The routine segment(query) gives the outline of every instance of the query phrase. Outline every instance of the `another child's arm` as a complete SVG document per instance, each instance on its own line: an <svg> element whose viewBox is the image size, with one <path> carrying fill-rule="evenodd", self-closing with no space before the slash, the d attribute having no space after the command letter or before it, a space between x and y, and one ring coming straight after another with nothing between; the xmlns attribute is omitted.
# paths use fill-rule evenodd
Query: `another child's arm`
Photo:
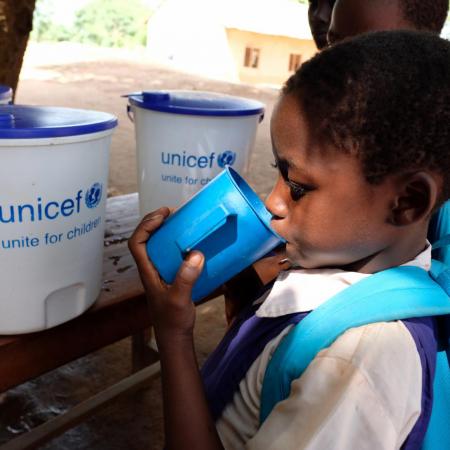
<svg viewBox="0 0 450 450"><path fill-rule="evenodd" d="M149 260L146 251L145 244L149 237L162 223L169 214L168 208L161 208L143 219L130 239L129 248L135 259L146 293L151 317L160 354L165 424L166 449L206 449L210 450L223 448L208 408L196 358L193 339L193 330L195 319L195 308L191 298L192 286L200 274L203 264L203 255L198 252L191 253L182 265L173 284L169 286L164 283Z"/></svg>
<svg viewBox="0 0 450 450"><path fill-rule="evenodd" d="M227 322L230 325L245 305L255 300L256 296L262 289L267 284L274 280L282 270L289 268L290 264L285 258L285 247L278 249L267 256L257 261L223 285L223 294L225 297L225 309Z"/></svg>

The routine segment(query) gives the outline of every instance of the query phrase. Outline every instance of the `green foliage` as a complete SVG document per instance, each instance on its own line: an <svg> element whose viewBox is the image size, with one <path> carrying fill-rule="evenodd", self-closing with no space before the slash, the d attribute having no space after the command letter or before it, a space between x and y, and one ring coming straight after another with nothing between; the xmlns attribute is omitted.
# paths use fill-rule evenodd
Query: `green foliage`
<svg viewBox="0 0 450 450"><path fill-rule="evenodd" d="M53 13L55 5L55 0L38 0L36 3L33 19L33 30L31 34L31 39L39 41L46 40L58 40L57 37L59 34L61 26L53 23Z"/></svg>
<svg viewBox="0 0 450 450"><path fill-rule="evenodd" d="M144 45L146 36L146 22L151 12L142 4L141 0L92 0L88 5L77 13L74 26L77 31L74 36L74 40L79 42L96 44L100 46L113 47L125 47L137 45Z"/></svg>
<svg viewBox="0 0 450 450"><path fill-rule="evenodd" d="M39 41L70 41L93 44L108 47L131 47L145 44L146 36L147 21L151 14L150 8L144 5L143 0L90 0L84 6L75 12L72 22L64 25L57 22L55 15L55 6L57 1L67 1L65 0L37 0L35 13L32 39Z"/></svg>

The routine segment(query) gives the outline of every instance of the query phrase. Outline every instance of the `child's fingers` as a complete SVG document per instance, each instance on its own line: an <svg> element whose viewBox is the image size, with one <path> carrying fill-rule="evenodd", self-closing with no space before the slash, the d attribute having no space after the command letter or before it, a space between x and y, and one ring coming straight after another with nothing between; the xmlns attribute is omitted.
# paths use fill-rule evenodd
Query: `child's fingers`
<svg viewBox="0 0 450 450"><path fill-rule="evenodd" d="M138 269L142 282L147 290L153 293L156 289L160 289L163 285L160 277L157 271L149 259L144 247L140 249L136 249L136 251L132 252L137 264Z"/></svg>
<svg viewBox="0 0 450 450"><path fill-rule="evenodd" d="M157 271L149 259L144 245L140 247L134 249L130 249L136 262L137 266L142 282L144 286L148 292L154 294L156 290L160 290L163 284Z"/></svg>
<svg viewBox="0 0 450 450"><path fill-rule="evenodd" d="M144 216L141 222L144 221L148 220L157 215L162 215L166 218L168 216L173 212L174 208L170 208L165 206L160 208L149 213Z"/></svg>
<svg viewBox="0 0 450 450"><path fill-rule="evenodd" d="M136 228L132 235L129 239L128 243L130 250L134 254L133 252L136 247L140 245L145 244L151 235L162 223L166 217L170 214L168 208L160 208L144 217Z"/></svg>
<svg viewBox="0 0 450 450"><path fill-rule="evenodd" d="M202 271L204 263L204 258L203 254L197 251L192 251L183 262L170 289L170 296L178 302L190 301L192 288Z"/></svg>
<svg viewBox="0 0 450 450"><path fill-rule="evenodd" d="M152 233L161 225L162 221L168 217L170 213L169 208L163 207L145 216L138 225L130 239L134 243L145 243L149 238Z"/></svg>
<svg viewBox="0 0 450 450"><path fill-rule="evenodd" d="M159 275L150 261L148 257L145 244L151 235L162 223L169 214L168 208L160 208L160 209L144 217L132 235L128 242L128 246L137 264L140 275L145 286L149 289L161 286L161 281Z"/></svg>
<svg viewBox="0 0 450 450"><path fill-rule="evenodd" d="M128 242L129 249L133 256L139 268L145 268L149 263L149 259L147 255L146 247L146 243L150 236L162 223L164 219L163 215L159 214L154 216L150 219L141 222L132 235Z"/></svg>

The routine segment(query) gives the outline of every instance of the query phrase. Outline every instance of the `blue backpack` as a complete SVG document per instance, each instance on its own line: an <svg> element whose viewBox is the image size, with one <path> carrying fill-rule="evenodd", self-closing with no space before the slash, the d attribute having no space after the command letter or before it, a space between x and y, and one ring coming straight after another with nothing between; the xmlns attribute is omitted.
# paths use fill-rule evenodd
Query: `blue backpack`
<svg viewBox="0 0 450 450"><path fill-rule="evenodd" d="M433 245L433 256L432 267L429 273L419 267L407 266L397 267L377 273L354 284L339 293L306 316L282 341L274 353L267 368L263 382L260 418L261 423L266 419L275 405L289 396L292 380L299 378L320 350L328 347L347 329L375 322L397 320L418 317L439 316L439 338L434 385L434 395L432 413L422 449L427 450L450 449L450 247L450 201L447 201L433 220L430 226L429 238ZM395 295L395 302L391 301Z"/></svg>

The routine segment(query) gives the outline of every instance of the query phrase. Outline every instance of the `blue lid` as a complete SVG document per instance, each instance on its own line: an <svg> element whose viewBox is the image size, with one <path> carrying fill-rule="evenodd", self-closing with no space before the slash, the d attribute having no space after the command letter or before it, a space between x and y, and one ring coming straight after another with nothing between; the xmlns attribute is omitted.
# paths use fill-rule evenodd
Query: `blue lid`
<svg viewBox="0 0 450 450"><path fill-rule="evenodd" d="M116 117L107 113L89 110L74 109L58 107L47 107L16 105L0 105L0 139L19 139L64 137L88 134L107 130L116 127L118 122Z"/></svg>
<svg viewBox="0 0 450 450"><path fill-rule="evenodd" d="M12 98L12 89L8 86L4 85L0 85L0 100L8 99L8 100Z"/></svg>
<svg viewBox="0 0 450 450"><path fill-rule="evenodd" d="M239 116L258 115L264 113L265 105L257 101L249 99L210 92L168 90L170 91L146 91L139 93L135 93L128 95L129 101L132 105L145 109L178 114L198 115L207 116Z"/></svg>

